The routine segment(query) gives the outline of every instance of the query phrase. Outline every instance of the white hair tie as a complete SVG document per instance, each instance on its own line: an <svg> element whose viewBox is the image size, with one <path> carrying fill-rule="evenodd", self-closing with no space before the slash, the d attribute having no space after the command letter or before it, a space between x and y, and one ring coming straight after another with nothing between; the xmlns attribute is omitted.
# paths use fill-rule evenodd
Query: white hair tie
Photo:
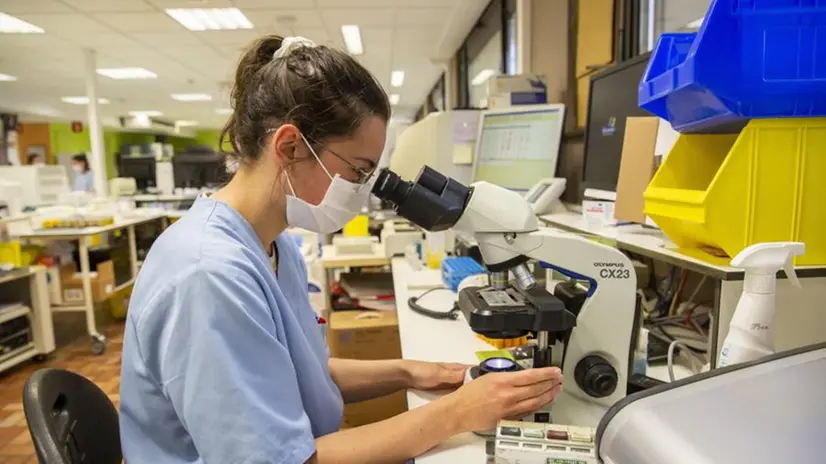
<svg viewBox="0 0 826 464"><path fill-rule="evenodd" d="M288 55L297 49L303 47L307 47L311 48L317 45L311 40L303 37L295 36L291 36L283 39L281 45L273 54L273 59L276 59L284 57Z"/></svg>

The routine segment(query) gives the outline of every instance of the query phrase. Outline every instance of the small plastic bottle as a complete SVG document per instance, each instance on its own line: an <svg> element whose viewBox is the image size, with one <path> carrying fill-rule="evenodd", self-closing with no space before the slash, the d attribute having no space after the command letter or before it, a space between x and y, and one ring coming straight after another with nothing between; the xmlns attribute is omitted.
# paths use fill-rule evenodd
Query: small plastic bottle
<svg viewBox="0 0 826 464"><path fill-rule="evenodd" d="M634 353L633 370L634 374L646 375L648 364L648 336L649 332L648 329L640 328L636 348Z"/></svg>

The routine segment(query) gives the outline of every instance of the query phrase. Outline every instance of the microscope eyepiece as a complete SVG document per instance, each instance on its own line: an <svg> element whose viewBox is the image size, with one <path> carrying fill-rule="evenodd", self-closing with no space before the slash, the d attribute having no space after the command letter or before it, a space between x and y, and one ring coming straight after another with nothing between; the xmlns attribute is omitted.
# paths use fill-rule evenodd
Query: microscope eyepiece
<svg viewBox="0 0 826 464"><path fill-rule="evenodd" d="M405 181L392 171L385 168L378 173L376 181L373 186L371 193L380 199L391 203L395 206L399 204L403 204L405 199L413 187L413 184Z"/></svg>
<svg viewBox="0 0 826 464"><path fill-rule="evenodd" d="M425 165L414 182L405 181L392 171L385 168L379 172L371 193L377 197L392 204L400 216L429 231L438 231L445 230L451 227L459 220L470 197L472 190L460 183L434 170Z"/></svg>

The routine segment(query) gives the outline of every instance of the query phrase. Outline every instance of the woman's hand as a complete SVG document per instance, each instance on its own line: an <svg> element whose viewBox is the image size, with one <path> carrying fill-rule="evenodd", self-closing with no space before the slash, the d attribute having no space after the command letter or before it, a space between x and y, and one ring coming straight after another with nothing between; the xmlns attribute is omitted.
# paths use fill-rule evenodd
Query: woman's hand
<svg viewBox="0 0 826 464"><path fill-rule="evenodd" d="M515 372L487 374L472 381L440 400L451 402L452 416L456 418L459 431L479 431L493 429L499 420L522 417L539 410L552 403L561 391L562 385L562 374L558 368L534 368Z"/></svg>
<svg viewBox="0 0 826 464"><path fill-rule="evenodd" d="M419 390L436 390L455 389L462 385L467 369L471 366L453 363L433 363L429 362L405 360L403 363L403 368L407 373L409 380L408 388Z"/></svg>

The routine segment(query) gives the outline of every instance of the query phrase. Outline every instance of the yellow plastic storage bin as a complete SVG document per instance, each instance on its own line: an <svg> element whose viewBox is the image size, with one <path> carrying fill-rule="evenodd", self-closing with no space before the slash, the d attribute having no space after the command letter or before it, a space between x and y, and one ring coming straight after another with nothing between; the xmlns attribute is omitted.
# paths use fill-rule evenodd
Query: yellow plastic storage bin
<svg viewBox="0 0 826 464"><path fill-rule="evenodd" d="M698 248L710 251L721 250L731 258L744 248L755 243L777 241L797 241L806 243L806 254L795 259L795 265L826 265L826 118L803 118L799 119L752 119L740 134L685 134L680 136L644 193L645 211L672 241L682 248Z"/></svg>

